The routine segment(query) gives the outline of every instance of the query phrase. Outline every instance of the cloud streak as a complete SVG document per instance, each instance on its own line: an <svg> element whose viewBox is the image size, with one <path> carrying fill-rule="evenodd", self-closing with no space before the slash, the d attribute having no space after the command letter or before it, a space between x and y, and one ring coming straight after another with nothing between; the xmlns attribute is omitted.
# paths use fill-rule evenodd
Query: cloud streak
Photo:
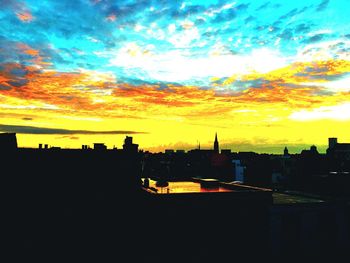
<svg viewBox="0 0 350 263"><path fill-rule="evenodd" d="M55 128L48 128L32 126L14 125L8 125L0 124L0 130L3 132L12 132L22 134L36 134L45 135L43 134L50 135L72 135L76 134L85 135L116 135L121 134L125 135L132 134L145 134L148 132L129 131L125 130L103 131L80 130L59 129Z"/></svg>

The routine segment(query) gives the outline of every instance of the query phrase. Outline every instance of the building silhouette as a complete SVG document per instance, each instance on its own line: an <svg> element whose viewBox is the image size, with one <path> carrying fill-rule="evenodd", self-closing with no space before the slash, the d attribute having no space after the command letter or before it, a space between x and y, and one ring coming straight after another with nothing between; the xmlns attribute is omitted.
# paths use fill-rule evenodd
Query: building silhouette
<svg viewBox="0 0 350 263"><path fill-rule="evenodd" d="M17 149L17 144L16 133L3 133L1 134L0 135L0 151L12 151Z"/></svg>
<svg viewBox="0 0 350 263"><path fill-rule="evenodd" d="M338 143L338 142L337 138L329 138L329 145L327 151L327 155L328 155L335 158L340 158L348 160L350 160L350 143Z"/></svg>
<svg viewBox="0 0 350 263"><path fill-rule="evenodd" d="M94 150L106 150L107 148L107 146L103 143L94 143Z"/></svg>
<svg viewBox="0 0 350 263"><path fill-rule="evenodd" d="M215 153L219 153L219 144L217 136L217 132L215 135L214 147L214 151Z"/></svg>
<svg viewBox="0 0 350 263"><path fill-rule="evenodd" d="M125 140L124 141L123 147L123 151L129 153L137 153L138 151L138 144L134 144L133 142L133 138L130 136L126 136Z"/></svg>

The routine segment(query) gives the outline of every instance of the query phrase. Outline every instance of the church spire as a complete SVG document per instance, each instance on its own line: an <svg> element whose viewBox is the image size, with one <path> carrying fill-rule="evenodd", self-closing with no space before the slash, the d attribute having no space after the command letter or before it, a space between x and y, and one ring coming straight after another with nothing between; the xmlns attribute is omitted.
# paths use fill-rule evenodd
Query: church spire
<svg viewBox="0 0 350 263"><path fill-rule="evenodd" d="M217 132L215 135L214 148L214 152L219 153L219 143L217 137Z"/></svg>

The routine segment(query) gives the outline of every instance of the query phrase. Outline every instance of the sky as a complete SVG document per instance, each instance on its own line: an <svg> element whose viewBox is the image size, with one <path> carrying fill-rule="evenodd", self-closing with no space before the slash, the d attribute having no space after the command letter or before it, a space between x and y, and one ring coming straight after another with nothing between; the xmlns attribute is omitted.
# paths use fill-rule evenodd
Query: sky
<svg viewBox="0 0 350 263"><path fill-rule="evenodd" d="M282 153L285 145L295 153L316 144L321 152L325 150L329 137L337 137L342 142L350 141L350 31L349 1L345 0L298 0L290 1L274 0L162 1L142 0L137 1L85 0L36 1L0 0L0 132L16 132L19 147L36 147L41 143L67 148L80 148L82 144L105 143L108 148L120 148L126 135L132 136L141 149L157 152L166 149L194 149L200 142L201 148L212 148L216 131L221 148L243 151Z"/></svg>

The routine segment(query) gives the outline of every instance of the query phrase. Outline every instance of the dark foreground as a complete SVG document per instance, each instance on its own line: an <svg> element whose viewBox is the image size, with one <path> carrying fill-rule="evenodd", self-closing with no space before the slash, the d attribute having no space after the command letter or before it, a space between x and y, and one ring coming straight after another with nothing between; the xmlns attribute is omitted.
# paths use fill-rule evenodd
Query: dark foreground
<svg viewBox="0 0 350 263"><path fill-rule="evenodd" d="M78 261L153 262L157 261L168 262L233 262L238 259L263 261L273 259L324 259L328 257L336 259L348 254L348 243L337 243L334 233L322 228L316 229L313 235L321 238L322 242L305 246L298 244L303 241L295 237L294 223L282 239L274 239L273 232L274 227L271 218L272 204L270 199L250 199L245 196L231 197L224 195L181 196L162 198L142 190L140 183L140 168L138 155L108 152L104 153L92 152L82 154L80 151L60 152L53 151L49 153L29 150L3 155L1 165L3 214L6 221L3 225L6 246L14 262L20 257L29 260L44 261ZM282 246L275 245L272 240L279 240ZM340 208L349 214L346 204ZM349 236L349 229L345 230L345 237ZM334 225L338 222L330 220Z"/></svg>

